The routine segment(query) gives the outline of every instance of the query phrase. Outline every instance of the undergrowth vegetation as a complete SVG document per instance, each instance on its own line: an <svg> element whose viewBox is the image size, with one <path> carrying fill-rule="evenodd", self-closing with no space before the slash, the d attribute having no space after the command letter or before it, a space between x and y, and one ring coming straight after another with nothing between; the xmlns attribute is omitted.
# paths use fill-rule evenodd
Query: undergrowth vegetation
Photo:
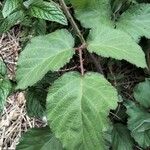
<svg viewBox="0 0 150 150"><path fill-rule="evenodd" d="M150 41L150 5L148 0L92 0L58 0L51 1L41 0L4 0L1 6L0 17L0 33L8 32L12 27L21 29L20 43L22 48L17 65L16 78L11 82L7 77L5 62L1 59L0 64L0 111L2 112L7 96L13 91L21 90L25 91L27 112L30 117L42 118L46 116L47 120L47 126L42 128L36 128L30 129L21 137L20 142L17 146L16 150L61 150L65 149L70 150L103 150L107 149L118 150L150 149L150 114L149 110L150 106Z"/></svg>

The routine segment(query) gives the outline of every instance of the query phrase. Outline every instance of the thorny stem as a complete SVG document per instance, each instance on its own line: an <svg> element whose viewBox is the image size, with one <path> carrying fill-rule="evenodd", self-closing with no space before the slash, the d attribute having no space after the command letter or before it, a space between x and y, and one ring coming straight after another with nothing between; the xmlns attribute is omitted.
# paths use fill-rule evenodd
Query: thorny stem
<svg viewBox="0 0 150 150"><path fill-rule="evenodd" d="M83 45L79 48L78 49L80 61L80 64L81 74L84 75L84 71L83 60L83 55L82 51L86 46L85 47L86 43L85 40L78 27L69 11L64 1L65 0L59 0L60 4L62 7L66 16L71 24L73 28L80 40L82 44Z"/></svg>
<svg viewBox="0 0 150 150"><path fill-rule="evenodd" d="M64 11L65 14L71 24L73 28L80 40L82 44L78 49L79 53L80 61L81 74L84 75L84 71L83 60L83 52L82 52L85 48L86 50L86 42L76 23L73 18L68 9L64 1L65 0L59 0L61 6ZM98 71L98 72L103 74L103 71L100 64L95 57L95 56L90 53L90 56L94 63Z"/></svg>
<svg viewBox="0 0 150 150"><path fill-rule="evenodd" d="M80 64L81 74L84 75L84 71L83 62L82 54L83 56L82 50L86 48L86 45L82 45L78 48L75 49L78 50L79 54Z"/></svg>
<svg viewBox="0 0 150 150"><path fill-rule="evenodd" d="M65 3L64 0L59 0L61 7L62 5L62 9L63 9L65 14L72 26L77 35L80 39L80 41L83 43L81 44L85 44L86 43L84 38L79 29L73 18L68 9L68 8Z"/></svg>
<svg viewBox="0 0 150 150"><path fill-rule="evenodd" d="M77 68L77 66L72 67L70 68L57 71L58 72L64 72L73 70Z"/></svg>
<svg viewBox="0 0 150 150"><path fill-rule="evenodd" d="M83 77L84 74L84 70L83 61L82 54L83 56L82 51L82 49L79 49L79 53L80 63L81 74Z"/></svg>

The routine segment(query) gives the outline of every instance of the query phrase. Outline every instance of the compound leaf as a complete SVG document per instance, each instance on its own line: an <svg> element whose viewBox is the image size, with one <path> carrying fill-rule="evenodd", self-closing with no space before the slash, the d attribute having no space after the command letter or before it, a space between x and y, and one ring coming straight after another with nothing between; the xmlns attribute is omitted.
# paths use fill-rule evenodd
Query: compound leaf
<svg viewBox="0 0 150 150"><path fill-rule="evenodd" d="M133 150L133 141L130 135L130 133L128 129L127 130L126 126L123 125L118 123L119 124L115 124L113 128L112 137L112 149L115 150Z"/></svg>
<svg viewBox="0 0 150 150"><path fill-rule="evenodd" d="M103 131L106 131L109 125L109 121L107 117L109 113L110 109L115 109L117 105L117 99L118 99L116 90L112 87L110 83L101 75L96 73L88 73L82 77L79 73L73 72L65 74L60 78L54 82L54 84L50 87L47 99L47 118L50 125L57 138L61 140L65 148L69 150L79 149L84 150L104 150L105 148L104 136Z"/></svg>
<svg viewBox="0 0 150 150"><path fill-rule="evenodd" d="M17 73L18 89L24 89L34 84L38 81L41 80L48 71L56 71L60 68L64 66L72 57L74 53L74 49L73 48L74 44L74 40L70 33L66 30L57 30L57 31L50 34L44 36L40 36L36 37L31 40L31 43L29 43L21 54L19 60Z"/></svg>
<svg viewBox="0 0 150 150"><path fill-rule="evenodd" d="M137 101L143 106L147 108L150 108L150 80L148 79L145 80L147 81L138 84L134 89L134 96L136 100Z"/></svg>
<svg viewBox="0 0 150 150"><path fill-rule="evenodd" d="M49 128L50 127L45 127L43 128L33 128L28 130L22 137L19 144L17 146L16 150L62 150L62 146L58 139L56 139L54 135L51 132Z"/></svg>
<svg viewBox="0 0 150 150"><path fill-rule="evenodd" d="M31 16L38 18L47 20L52 21L54 21L64 25L65 25L69 24L67 22L67 20L65 16L62 11L57 4L51 1L52 2L46 2L32 3L29 7L29 12Z"/></svg>
<svg viewBox="0 0 150 150"><path fill-rule="evenodd" d="M147 67L144 53L139 45L127 34L121 31L104 26L102 26L98 25L100 26L96 28L91 30L88 41L88 50L102 56L103 57L110 57L119 60L125 60L137 66L138 67L145 68Z"/></svg>
<svg viewBox="0 0 150 150"><path fill-rule="evenodd" d="M129 115L128 122L128 128L130 129L131 133L131 135L135 140L141 147L146 149L147 148L150 146L150 113L149 113L142 108L137 106L133 103L128 103L130 104L126 104L127 110L127 114Z"/></svg>
<svg viewBox="0 0 150 150"><path fill-rule="evenodd" d="M143 36L150 38L150 4L139 4L132 6L125 12L124 12L120 18L119 22L117 24L117 28L123 30L129 34L137 41L139 41L139 38Z"/></svg>
<svg viewBox="0 0 150 150"><path fill-rule="evenodd" d="M95 28L97 24L105 24L111 26L112 26L111 17L111 13L110 2L107 0L96 0L92 1L88 0L70 0L70 1L72 4L74 6L77 19L81 22L84 27L89 28Z"/></svg>
<svg viewBox="0 0 150 150"><path fill-rule="evenodd" d="M23 1L21 0L6 0L6 1L3 8L2 13L4 18L5 18L11 14L14 10L18 8Z"/></svg>

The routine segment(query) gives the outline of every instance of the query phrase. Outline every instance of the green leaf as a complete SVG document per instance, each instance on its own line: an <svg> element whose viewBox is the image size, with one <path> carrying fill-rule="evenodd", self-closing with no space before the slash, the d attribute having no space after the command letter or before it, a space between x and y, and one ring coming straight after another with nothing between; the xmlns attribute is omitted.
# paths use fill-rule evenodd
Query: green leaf
<svg viewBox="0 0 150 150"><path fill-rule="evenodd" d="M13 11L17 9L23 2L22 0L6 0L6 1L3 8L2 13L3 13L3 17L5 18L10 15Z"/></svg>
<svg viewBox="0 0 150 150"><path fill-rule="evenodd" d="M6 32L7 31L13 26L19 22L23 21L23 20L25 16L24 12L22 11L18 11L10 15L6 18L2 20L2 22L0 26L0 33Z"/></svg>
<svg viewBox="0 0 150 150"><path fill-rule="evenodd" d="M7 97L9 94L11 90L11 82L10 84L9 80L5 79L4 78L0 76L0 113L2 113L4 106L6 102Z"/></svg>
<svg viewBox="0 0 150 150"><path fill-rule="evenodd" d="M28 9L31 4L39 4L43 2L43 0L27 0L22 4Z"/></svg>
<svg viewBox="0 0 150 150"><path fill-rule="evenodd" d="M26 93L26 106L27 112L30 117L42 118L45 114L45 108L46 100L47 92L43 89L39 89L35 87L32 87L28 89Z"/></svg>
<svg viewBox="0 0 150 150"><path fill-rule="evenodd" d="M65 74L60 78L54 82L54 84L50 87L47 99L47 116L48 122L53 131L58 139L62 141L64 148L71 150L77 150L75 149L84 150L105 150L105 145L103 131L106 131L109 125L109 121L107 117L110 109L115 109L117 106L117 93L115 89L111 85L102 75L95 73L88 73L82 77L79 73L73 72Z"/></svg>
<svg viewBox="0 0 150 150"><path fill-rule="evenodd" d="M26 92L26 96L25 94L26 100L26 107L28 115L32 117L41 118L44 116L45 116L46 103L46 99L48 91L49 85L50 87L52 83L57 79L58 79L58 73L54 73L50 72L46 74L42 80L37 83L32 87L30 87Z"/></svg>
<svg viewBox="0 0 150 150"><path fill-rule="evenodd" d="M3 15L1 10L0 11L0 22L3 18ZM0 8L1 9L1 6Z"/></svg>
<svg viewBox="0 0 150 150"><path fill-rule="evenodd" d="M139 41L139 38L143 36L150 38L150 4L138 4L131 7L125 12L124 12L120 18L119 22L117 24L117 28L123 30L133 37L136 41Z"/></svg>
<svg viewBox="0 0 150 150"><path fill-rule="evenodd" d="M112 136L112 142L113 140L112 145L112 149L115 150L133 150L133 141L130 135L130 134L129 130L126 128L127 127L123 125L118 123L119 124L115 124L113 129Z"/></svg>
<svg viewBox="0 0 150 150"><path fill-rule="evenodd" d="M41 19L38 19L33 26L33 28L35 35L45 35L46 33L46 27L47 29L46 25L46 21Z"/></svg>
<svg viewBox="0 0 150 150"><path fill-rule="evenodd" d="M34 84L38 81L41 80L48 71L56 71L65 65L70 60L74 53L74 49L73 48L74 44L74 40L71 34L66 30L57 30L57 31L47 35L43 36L39 36L32 39L30 43L29 43L21 54L18 63L17 78L18 84L17 88L20 89L24 89Z"/></svg>
<svg viewBox="0 0 150 150"><path fill-rule="evenodd" d="M61 144L55 137L51 132L49 128L50 127L45 127L43 128L36 128L30 129L25 133L21 139L19 144L17 146L16 150L62 150L62 148Z"/></svg>
<svg viewBox="0 0 150 150"><path fill-rule="evenodd" d="M89 28L96 28L96 25L102 24L106 24L107 25L112 26L111 17L111 11L110 4L109 0L96 0L92 1L88 0L70 0L75 9L75 13L77 18L81 23L84 27Z"/></svg>
<svg viewBox="0 0 150 150"><path fill-rule="evenodd" d="M38 18L47 20L57 22L61 24L65 25L69 24L67 22L67 20L65 16L62 11L57 4L51 1L52 2L46 2L32 3L29 7L29 12L31 16Z"/></svg>
<svg viewBox="0 0 150 150"><path fill-rule="evenodd" d="M93 52L103 57L110 57L119 60L125 60L137 66L138 67L145 68L147 67L144 53L141 48L130 36L123 32L115 29L109 28L105 26L102 26L98 25L100 26L96 28L91 30L88 41L88 50L91 52Z"/></svg>
<svg viewBox="0 0 150 150"><path fill-rule="evenodd" d="M111 136L113 127L111 123L110 123L108 128L107 129L103 131L103 135L105 144L105 146L104 150L109 150L112 145L112 134Z"/></svg>
<svg viewBox="0 0 150 150"><path fill-rule="evenodd" d="M7 70L5 65L1 59L0 60L0 75L5 76L7 72Z"/></svg>
<svg viewBox="0 0 150 150"><path fill-rule="evenodd" d="M0 113L2 113L4 106L6 102L6 99L9 94L11 90L11 84L8 79L5 78L7 71L6 67L2 60L0 58Z"/></svg>
<svg viewBox="0 0 150 150"><path fill-rule="evenodd" d="M128 128L130 129L131 133L132 136L139 145L143 148L148 148L150 145L150 113L149 113L142 108L137 106L133 103L131 103L126 105L127 107L127 114L129 115L128 124Z"/></svg>
<svg viewBox="0 0 150 150"><path fill-rule="evenodd" d="M111 4L111 8L114 16L115 15L116 15L121 12L121 13L125 11L127 8L128 10L128 8L133 1L134 0L110 0Z"/></svg>
<svg viewBox="0 0 150 150"><path fill-rule="evenodd" d="M54 81L58 79L60 75L59 74L58 72L53 72L49 71L42 79L43 80L41 80L34 85L36 87L39 89L43 89L47 90L49 87L50 86L52 85Z"/></svg>
<svg viewBox="0 0 150 150"><path fill-rule="evenodd" d="M146 108L150 108L150 79L146 79L146 81L138 84L135 88L134 91L134 96L136 100L137 101L143 106Z"/></svg>

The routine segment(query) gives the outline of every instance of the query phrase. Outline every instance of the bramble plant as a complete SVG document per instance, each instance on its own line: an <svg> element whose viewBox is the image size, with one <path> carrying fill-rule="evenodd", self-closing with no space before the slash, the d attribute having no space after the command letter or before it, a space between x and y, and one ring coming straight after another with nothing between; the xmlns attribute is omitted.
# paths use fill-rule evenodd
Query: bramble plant
<svg viewBox="0 0 150 150"><path fill-rule="evenodd" d="M37 30L45 31L32 38L21 53L18 62L16 77L17 83L16 90L26 90L27 107L27 111L30 116L41 118L46 116L47 120L47 127L36 129L31 129L24 134L17 146L17 150L60 150L64 149L71 150L104 150L110 147L114 150L132 150L136 145L145 149L150 147L150 115L148 109L150 106L150 80L148 79L144 82L136 86L134 90L134 95L137 102L128 101L122 102L119 101L120 94L117 90L106 78L97 60L97 55L106 58L111 58L117 60L123 60L140 68L148 69L144 51L138 44L141 37L150 38L150 4L146 3L139 3L134 0L96 0L92 1L88 0L59 0L59 5L52 1L34 0L23 1L17 0L6 0L2 10L3 19L1 20L2 24L0 28L1 33L7 30L16 23L24 24L26 19L31 20L31 26L33 17L41 29ZM108 117L110 110L115 110L119 104L117 103L123 103L127 110L128 118L127 126L121 122L113 123ZM46 20L59 23L63 25L69 25L65 28L63 26L46 35ZM86 68L85 61L90 58L97 69L96 73ZM76 67L64 70L62 68L70 66L73 62ZM67 5L72 6L71 10L75 13L71 13ZM86 30L86 34L83 34L80 29ZM43 27L39 20L45 24ZM60 69L63 71L59 74Z"/></svg>

